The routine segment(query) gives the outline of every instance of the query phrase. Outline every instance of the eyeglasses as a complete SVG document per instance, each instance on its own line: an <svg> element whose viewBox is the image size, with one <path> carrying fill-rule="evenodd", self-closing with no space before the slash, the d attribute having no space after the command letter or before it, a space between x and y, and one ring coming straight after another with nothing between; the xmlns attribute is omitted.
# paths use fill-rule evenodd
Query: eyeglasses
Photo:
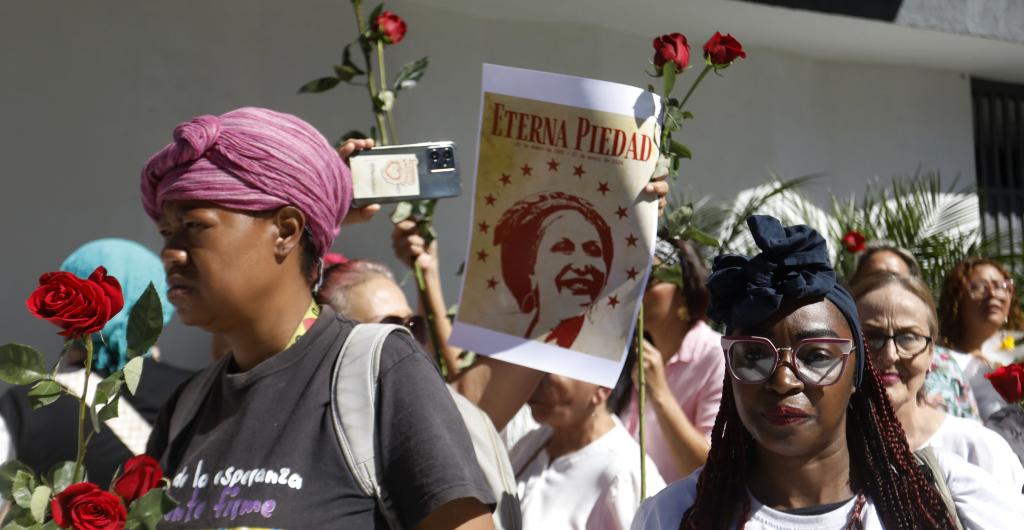
<svg viewBox="0 0 1024 530"><path fill-rule="evenodd" d="M1013 282L1009 280L992 280L988 281L972 281L967 284L967 294L973 299L977 300L983 298L987 292L993 295L1006 296L1011 293L1014 288Z"/></svg>
<svg viewBox="0 0 1024 530"><path fill-rule="evenodd" d="M827 386L835 383L843 373L848 358L854 346L853 341L849 339L833 338L812 338L801 340L793 348L776 348L768 338L748 336L722 337L722 346L725 354L728 369L732 377L740 383L755 384L767 381L781 364L789 365L799 379L805 384L815 386ZM789 350L790 359L786 360L781 352Z"/></svg>
<svg viewBox="0 0 1024 530"><path fill-rule="evenodd" d="M420 344L426 345L427 341L427 334L426 321L424 317L420 315L416 315L406 318L391 315L383 318L378 323L387 324L393 324L406 327Z"/></svg>
<svg viewBox="0 0 1024 530"><path fill-rule="evenodd" d="M885 333L876 331L865 331L864 334L865 343L870 352L878 353L885 349L887 343L891 340L896 348L897 355L902 358L906 359L910 359L922 353L926 350L933 339L931 336L925 336L910 332L899 333L894 335L886 335Z"/></svg>

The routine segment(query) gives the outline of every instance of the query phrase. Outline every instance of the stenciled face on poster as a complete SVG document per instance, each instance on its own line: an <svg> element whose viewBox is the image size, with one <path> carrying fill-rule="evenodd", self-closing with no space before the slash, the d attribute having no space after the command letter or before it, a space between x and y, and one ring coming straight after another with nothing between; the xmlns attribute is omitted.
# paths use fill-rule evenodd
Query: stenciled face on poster
<svg viewBox="0 0 1024 530"><path fill-rule="evenodd" d="M655 103L649 93L633 87L567 76L485 65L480 144L474 198L473 222L460 306L451 343L503 360L608 386L613 385L624 359L651 258L657 212L656 201L642 192L657 163Z"/></svg>

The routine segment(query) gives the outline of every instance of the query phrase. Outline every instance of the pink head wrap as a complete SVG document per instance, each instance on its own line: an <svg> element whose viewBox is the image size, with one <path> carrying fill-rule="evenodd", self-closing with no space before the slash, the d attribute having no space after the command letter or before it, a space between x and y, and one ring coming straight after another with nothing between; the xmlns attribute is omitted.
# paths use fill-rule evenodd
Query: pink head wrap
<svg viewBox="0 0 1024 530"><path fill-rule="evenodd" d="M325 255L340 230L340 224L348 210L352 199L352 184L349 170L337 153L317 130L298 117L262 108L245 107L218 116L204 115L178 125L173 132L174 141L149 159L142 172L142 200L147 214L156 221L161 215L164 202L175 200L198 200L212 202L224 207L244 211L264 211L292 205L304 212L318 255Z"/></svg>

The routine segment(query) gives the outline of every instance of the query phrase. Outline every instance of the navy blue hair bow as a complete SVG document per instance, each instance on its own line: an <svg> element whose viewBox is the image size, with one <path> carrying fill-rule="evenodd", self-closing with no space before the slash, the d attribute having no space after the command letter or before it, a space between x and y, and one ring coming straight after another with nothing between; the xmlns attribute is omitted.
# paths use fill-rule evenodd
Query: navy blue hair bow
<svg viewBox="0 0 1024 530"><path fill-rule="evenodd" d="M779 220L770 216L756 215L747 218L747 224L755 242L762 252L751 258L738 255L721 255L714 260L712 273L706 282L711 296L708 314L711 319L724 324L730 330L740 327L752 327L766 321L786 304L804 300L827 298L843 313L853 333L857 354L856 385L860 384L864 367L864 346L855 303L847 291L838 283L835 272L829 260L826 242L818 232L805 225L783 227Z"/></svg>

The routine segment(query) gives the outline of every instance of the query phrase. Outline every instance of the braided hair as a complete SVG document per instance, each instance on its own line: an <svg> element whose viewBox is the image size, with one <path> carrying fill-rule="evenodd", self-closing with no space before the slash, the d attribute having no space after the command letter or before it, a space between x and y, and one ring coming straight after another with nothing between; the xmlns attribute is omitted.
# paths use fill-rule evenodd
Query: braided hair
<svg viewBox="0 0 1024 530"><path fill-rule="evenodd" d="M920 468L907 443L905 433L895 416L884 389L868 357L864 377L858 391L851 396L846 423L846 432L850 455L851 488L872 498L886 530L956 529L943 500ZM698 481L696 500L681 519L680 530L727 530L736 520L736 527L742 529L750 516L751 504L747 488L748 471L753 461L755 442L740 420L736 407L730 377L727 373L720 408L712 433L711 450Z"/></svg>

